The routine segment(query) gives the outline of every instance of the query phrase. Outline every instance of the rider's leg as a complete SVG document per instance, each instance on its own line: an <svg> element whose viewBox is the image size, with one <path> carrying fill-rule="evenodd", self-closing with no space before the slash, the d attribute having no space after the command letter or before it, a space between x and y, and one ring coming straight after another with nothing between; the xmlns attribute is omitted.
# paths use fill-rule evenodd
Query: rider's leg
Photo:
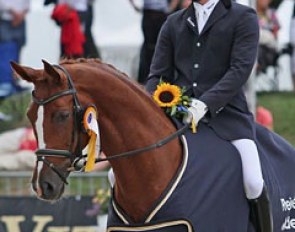
<svg viewBox="0 0 295 232"><path fill-rule="evenodd" d="M264 184L258 151L255 142L249 139L238 139L230 142L236 147L240 154L242 163L243 179L244 184L245 192L250 204L251 211L253 218L253 223L256 229L256 232L273 232L272 215L271 211L267 192L266 188Z"/></svg>
<svg viewBox="0 0 295 232"><path fill-rule="evenodd" d="M240 154L242 163L243 179L245 191L246 195L248 199L253 199L257 198L261 195L263 188L264 182L261 169L260 160L258 155L258 151L256 145L253 140L245 139L238 139L240 140L235 140L230 142L236 147Z"/></svg>

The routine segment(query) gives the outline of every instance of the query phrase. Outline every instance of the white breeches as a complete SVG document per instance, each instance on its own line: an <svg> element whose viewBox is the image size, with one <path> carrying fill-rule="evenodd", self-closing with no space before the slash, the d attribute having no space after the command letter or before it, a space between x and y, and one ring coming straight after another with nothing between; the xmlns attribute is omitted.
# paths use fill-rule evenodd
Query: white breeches
<svg viewBox="0 0 295 232"><path fill-rule="evenodd" d="M241 157L242 165L243 179L245 191L246 195L248 199L253 199L257 198L261 195L263 188L264 182L262 174L261 166L259 157L257 147L254 141L249 139L240 139L238 140L234 140L230 142L236 147L236 148L239 152Z"/></svg>

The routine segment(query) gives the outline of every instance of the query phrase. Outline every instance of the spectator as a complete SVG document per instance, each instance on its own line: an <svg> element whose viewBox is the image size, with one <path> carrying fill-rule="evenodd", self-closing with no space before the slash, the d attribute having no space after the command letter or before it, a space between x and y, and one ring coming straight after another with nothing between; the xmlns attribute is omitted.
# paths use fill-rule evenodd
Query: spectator
<svg viewBox="0 0 295 232"><path fill-rule="evenodd" d="M21 49L24 45L26 40L25 25L25 18L29 10L30 0L0 0L0 60L0 98L4 98L21 89L20 87L15 84L12 77L12 73L9 62L12 60L19 62L20 55Z"/></svg>
<svg viewBox="0 0 295 232"><path fill-rule="evenodd" d="M166 19L168 13L172 12L177 6L180 0L171 0L170 5L167 0L144 0L143 10L142 27L143 34L144 40L140 53L140 60L138 76L138 82L143 84L146 80L147 76L148 76L151 62L153 56L158 35L162 25ZM134 0L129 0L132 5L136 11L140 12L141 10L134 2Z"/></svg>
<svg viewBox="0 0 295 232"><path fill-rule="evenodd" d="M84 47L84 56L88 58L101 58L101 56L99 50L96 45L94 41L91 28L92 28L93 18L93 10L94 0L88 0L87 15L86 13L85 24L85 33L86 41Z"/></svg>
<svg viewBox="0 0 295 232"><path fill-rule="evenodd" d="M257 0L257 13L259 18L260 34L259 46L258 55L258 59L257 72L259 73L261 72L266 73L267 67L271 66L275 67L277 65L277 61L279 54L277 40L277 36L280 26L276 14L275 10L270 8L271 0Z"/></svg>
<svg viewBox="0 0 295 232"><path fill-rule="evenodd" d="M94 42L91 29L93 20L93 6L94 0L45 0L44 4L47 5L51 3L57 4L52 14L52 18L57 21L57 24L61 26L62 30L61 35L61 57L74 57L100 58L99 52Z"/></svg>
<svg viewBox="0 0 295 232"><path fill-rule="evenodd" d="M12 130L0 134L0 159L4 161L0 163L0 170L22 170L20 171L28 170L32 170L35 164L35 156L34 152L37 147L37 143L33 133L33 128L20 128Z"/></svg>

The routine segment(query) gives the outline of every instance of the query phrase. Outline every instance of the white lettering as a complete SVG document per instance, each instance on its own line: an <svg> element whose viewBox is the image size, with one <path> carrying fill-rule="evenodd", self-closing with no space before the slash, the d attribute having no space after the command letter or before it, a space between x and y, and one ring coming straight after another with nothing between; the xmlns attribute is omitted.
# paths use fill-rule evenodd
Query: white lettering
<svg viewBox="0 0 295 232"><path fill-rule="evenodd" d="M294 217L292 220L289 215L286 219L285 217L285 220L281 228L282 231L288 230L295 229L295 221Z"/></svg>
<svg viewBox="0 0 295 232"><path fill-rule="evenodd" d="M48 227L48 232L70 232L70 228L68 227Z"/></svg>
<svg viewBox="0 0 295 232"><path fill-rule="evenodd" d="M21 215L17 215L13 216L1 216L0 219L0 223L3 222L6 229L5 232L23 232L22 228L21 227L21 223L26 221L26 220L25 216ZM94 224L93 226L76 226L72 227L66 226L51 226L47 228L46 232L97 232L97 228ZM53 216L49 215L46 215L42 216L33 216L31 220L37 224L34 227L33 232L43 232L47 224L53 222L54 220Z"/></svg>
<svg viewBox="0 0 295 232"><path fill-rule="evenodd" d="M19 216L4 216L0 217L0 221L1 221L5 224L7 231L8 232L21 232L20 227L20 223L24 221L25 221L25 216L17 215Z"/></svg>
<svg viewBox="0 0 295 232"><path fill-rule="evenodd" d="M285 211L291 211L293 208L295 211L295 197L293 198L290 197L288 200L286 200L282 198L280 199L282 207L282 210Z"/></svg>
<svg viewBox="0 0 295 232"><path fill-rule="evenodd" d="M72 231L73 232L97 232L97 228L95 227L89 227L83 226L85 227L80 226L82 227L74 227Z"/></svg>
<svg viewBox="0 0 295 232"><path fill-rule="evenodd" d="M42 232L45 227L48 223L53 221L53 217L51 216L33 216L32 220L37 223L36 224L36 225L33 231L34 232Z"/></svg>

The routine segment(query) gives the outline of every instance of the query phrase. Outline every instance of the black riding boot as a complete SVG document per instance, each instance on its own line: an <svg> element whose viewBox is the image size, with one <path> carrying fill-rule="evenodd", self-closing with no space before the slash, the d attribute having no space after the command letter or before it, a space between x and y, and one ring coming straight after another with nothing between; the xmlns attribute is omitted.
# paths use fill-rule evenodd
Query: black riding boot
<svg viewBox="0 0 295 232"><path fill-rule="evenodd" d="M262 192L260 196L259 197L255 199L249 200L250 210L250 217L251 221L253 224L256 231L257 232L273 232L273 219L270 205L269 198L266 187L264 187Z"/></svg>

